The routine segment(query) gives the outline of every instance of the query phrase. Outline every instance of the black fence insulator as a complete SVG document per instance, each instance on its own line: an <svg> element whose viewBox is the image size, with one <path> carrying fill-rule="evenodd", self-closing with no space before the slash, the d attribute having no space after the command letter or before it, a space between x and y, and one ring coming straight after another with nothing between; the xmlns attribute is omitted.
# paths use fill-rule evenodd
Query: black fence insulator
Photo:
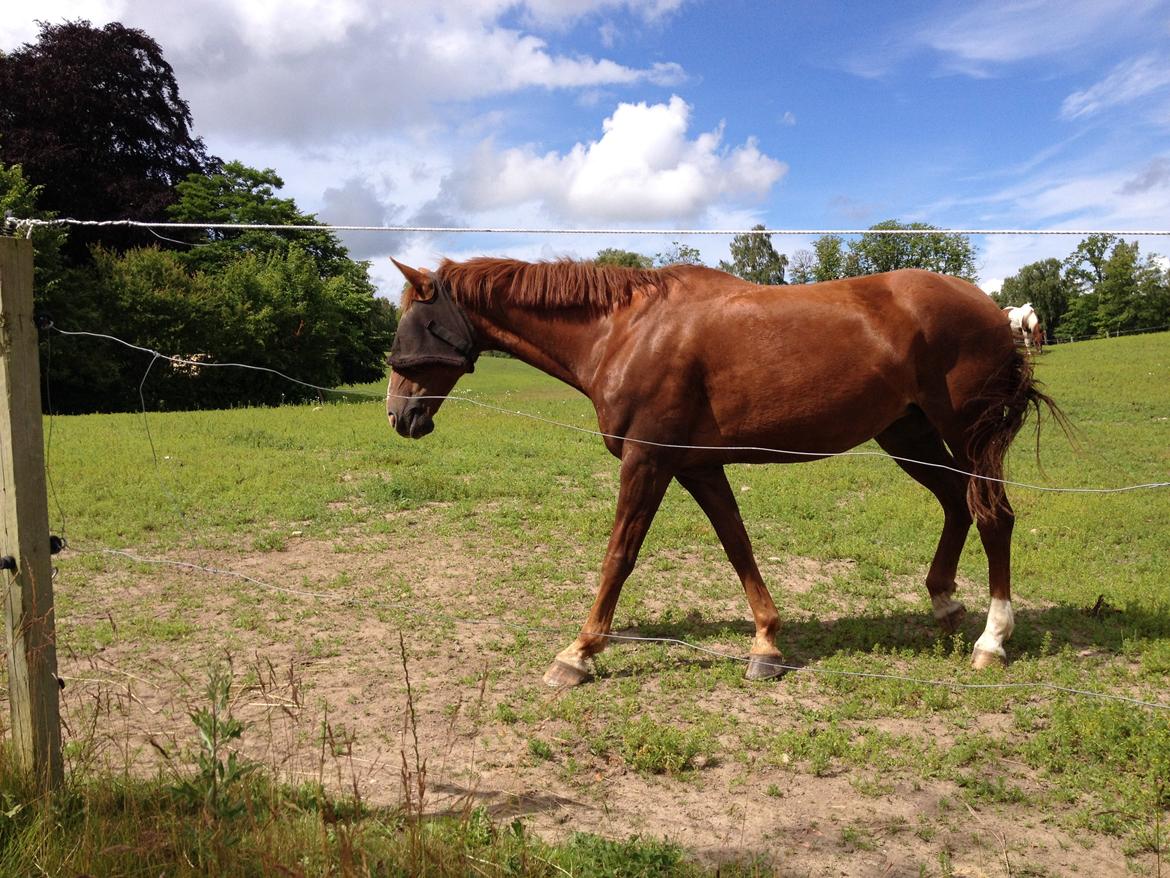
<svg viewBox="0 0 1170 878"><path fill-rule="evenodd" d="M0 556L0 570L9 570L16 571L17 567L16 559L12 556Z"/></svg>
<svg viewBox="0 0 1170 878"><path fill-rule="evenodd" d="M62 537L54 535L50 535L49 540L50 554L55 555L61 552L67 545L66 540Z"/></svg>
<svg viewBox="0 0 1170 878"><path fill-rule="evenodd" d="M51 315L45 312L37 312L34 316L34 324L38 330L45 331L51 329L54 325Z"/></svg>

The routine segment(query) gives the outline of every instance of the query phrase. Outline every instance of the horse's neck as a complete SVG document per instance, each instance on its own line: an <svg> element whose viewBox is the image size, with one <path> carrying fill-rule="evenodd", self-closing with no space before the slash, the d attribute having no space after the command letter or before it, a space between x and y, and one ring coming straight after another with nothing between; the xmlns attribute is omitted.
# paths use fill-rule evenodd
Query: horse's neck
<svg viewBox="0 0 1170 878"><path fill-rule="evenodd" d="M479 334L482 348L506 352L588 394L596 367L599 346L608 334L609 317L605 315L590 317L574 314L570 317L565 312L504 306L481 313L471 312L470 316Z"/></svg>

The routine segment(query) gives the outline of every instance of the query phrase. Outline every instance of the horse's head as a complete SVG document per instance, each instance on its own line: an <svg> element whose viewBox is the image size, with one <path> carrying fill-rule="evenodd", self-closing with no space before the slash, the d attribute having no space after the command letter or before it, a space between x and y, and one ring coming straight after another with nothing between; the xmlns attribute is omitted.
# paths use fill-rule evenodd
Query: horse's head
<svg viewBox="0 0 1170 878"><path fill-rule="evenodd" d="M403 437L421 438L434 430L433 416L463 373L472 372L479 352L474 328L460 306L452 300L449 289L436 275L395 262L411 286L404 292L402 313L388 361L392 368L387 394L387 413L391 426Z"/></svg>
<svg viewBox="0 0 1170 878"><path fill-rule="evenodd" d="M1031 334L1033 343L1038 350L1042 349L1045 341L1045 332L1038 319L1031 325Z"/></svg>

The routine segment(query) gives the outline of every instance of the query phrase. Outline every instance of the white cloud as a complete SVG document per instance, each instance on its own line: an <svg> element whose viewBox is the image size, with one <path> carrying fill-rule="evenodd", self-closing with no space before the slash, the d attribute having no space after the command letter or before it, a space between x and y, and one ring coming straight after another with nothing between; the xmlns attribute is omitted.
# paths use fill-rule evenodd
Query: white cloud
<svg viewBox="0 0 1170 878"><path fill-rule="evenodd" d="M1049 258L1064 259L1075 247L1080 238L1072 236L991 236L982 240L979 254L980 272L979 286L988 294L1000 291L1006 278L1016 274L1024 265Z"/></svg>
<svg viewBox="0 0 1170 878"><path fill-rule="evenodd" d="M0 4L0 50L35 37L34 17L51 21L87 16L97 27L113 20L144 30L160 43L180 82L201 133L209 137L226 133L255 140L324 143L349 137L364 138L391 127L433 125L443 104L512 94L527 89L567 90L645 84L664 86L684 81L684 70L668 59L637 68L607 58L557 52L541 34L579 19L619 12L650 23L674 11L683 0L438 0L426 3L386 3L381 0L204 0L198 4L168 0L39 0L35 14L12 2ZM523 21L523 28L505 26L504 21Z"/></svg>
<svg viewBox="0 0 1170 878"><path fill-rule="evenodd" d="M1062 102L1061 117L1068 120L1093 115L1111 107L1128 103L1170 86L1170 59L1147 55L1118 64L1103 80L1084 90L1072 93Z"/></svg>
<svg viewBox="0 0 1170 878"><path fill-rule="evenodd" d="M545 42L537 37L502 28L488 31L470 31L434 32L414 47L416 63L439 73L443 91L450 98L473 98L531 87L554 88L575 88L614 84L627 85L645 81L660 85L669 85L682 80L682 69L675 63L656 63L648 68L633 68L605 59L556 56L549 53Z"/></svg>
<svg viewBox="0 0 1170 878"><path fill-rule="evenodd" d="M392 221L402 210L400 206L385 201L373 184L355 175L338 187L328 187L323 191L321 207L317 215L322 221L338 225L382 226ZM341 240L349 250L351 256L357 259L364 259L384 253L386 248L385 233L371 232L350 232L341 234Z"/></svg>
<svg viewBox="0 0 1170 878"><path fill-rule="evenodd" d="M921 212L928 217L957 212L968 217L967 224L989 227L1105 229L1128 230L1170 228L1166 210L1167 198L1170 193L1170 156L1142 157L1139 163L1120 164L1115 154L1106 154L1104 159L1098 155L1090 155L1058 164L1050 163L1037 170L1029 163L1024 166L1028 173L1018 182L992 191L940 199L926 206Z"/></svg>
<svg viewBox="0 0 1170 878"><path fill-rule="evenodd" d="M360 0L332 0L328 3L322 3L317 0L250 0L246 3L234 4L230 9L238 24L239 35L246 45L267 57L304 53L321 47L343 43L350 32L361 27L369 20L368 11Z"/></svg>
<svg viewBox="0 0 1170 878"><path fill-rule="evenodd" d="M445 181L444 192L467 210L479 212L535 203L548 214L573 221L646 222L697 218L715 204L762 198L786 172L788 166L761 153L754 139L732 149L722 146L722 129L687 137L691 108L677 95L666 104L624 103L604 122L602 138L587 144L578 143L564 154L552 151L541 154L529 146L498 151L490 141L482 143L468 166Z"/></svg>
<svg viewBox="0 0 1170 878"><path fill-rule="evenodd" d="M983 0L963 5L962 12L950 7L921 30L918 37L920 42L950 56L956 68L974 74L986 72L994 65L1060 54L1102 39L1105 34L1131 26L1146 12L1159 6L1158 0Z"/></svg>
<svg viewBox="0 0 1170 878"><path fill-rule="evenodd" d="M613 12L624 9L644 21L653 22L661 19L676 11L684 4L685 0L524 0L523 5L525 18L536 25L565 27L569 22L592 14Z"/></svg>
<svg viewBox="0 0 1170 878"><path fill-rule="evenodd" d="M946 0L933 4L930 13L915 20L912 13L897 16L887 33L845 51L842 65L852 73L868 78L880 78L925 48L940 55L941 71L979 78L1001 75L1005 66L1037 59L1047 59L1066 68L1078 66L1106 46L1122 46L1149 33L1152 28L1164 29L1165 0Z"/></svg>

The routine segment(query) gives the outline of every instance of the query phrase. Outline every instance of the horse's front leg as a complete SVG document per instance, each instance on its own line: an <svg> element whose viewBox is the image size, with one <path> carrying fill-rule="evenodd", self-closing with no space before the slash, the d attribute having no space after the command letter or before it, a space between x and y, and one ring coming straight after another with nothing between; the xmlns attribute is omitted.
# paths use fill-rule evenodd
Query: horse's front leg
<svg viewBox="0 0 1170 878"><path fill-rule="evenodd" d="M576 640L559 654L543 677L546 684L554 687L578 685L590 677L587 661L606 647L616 605L622 586L634 567L639 551L672 476L670 470L641 449L632 447L623 455L617 511L602 570L599 591L588 618Z"/></svg>

